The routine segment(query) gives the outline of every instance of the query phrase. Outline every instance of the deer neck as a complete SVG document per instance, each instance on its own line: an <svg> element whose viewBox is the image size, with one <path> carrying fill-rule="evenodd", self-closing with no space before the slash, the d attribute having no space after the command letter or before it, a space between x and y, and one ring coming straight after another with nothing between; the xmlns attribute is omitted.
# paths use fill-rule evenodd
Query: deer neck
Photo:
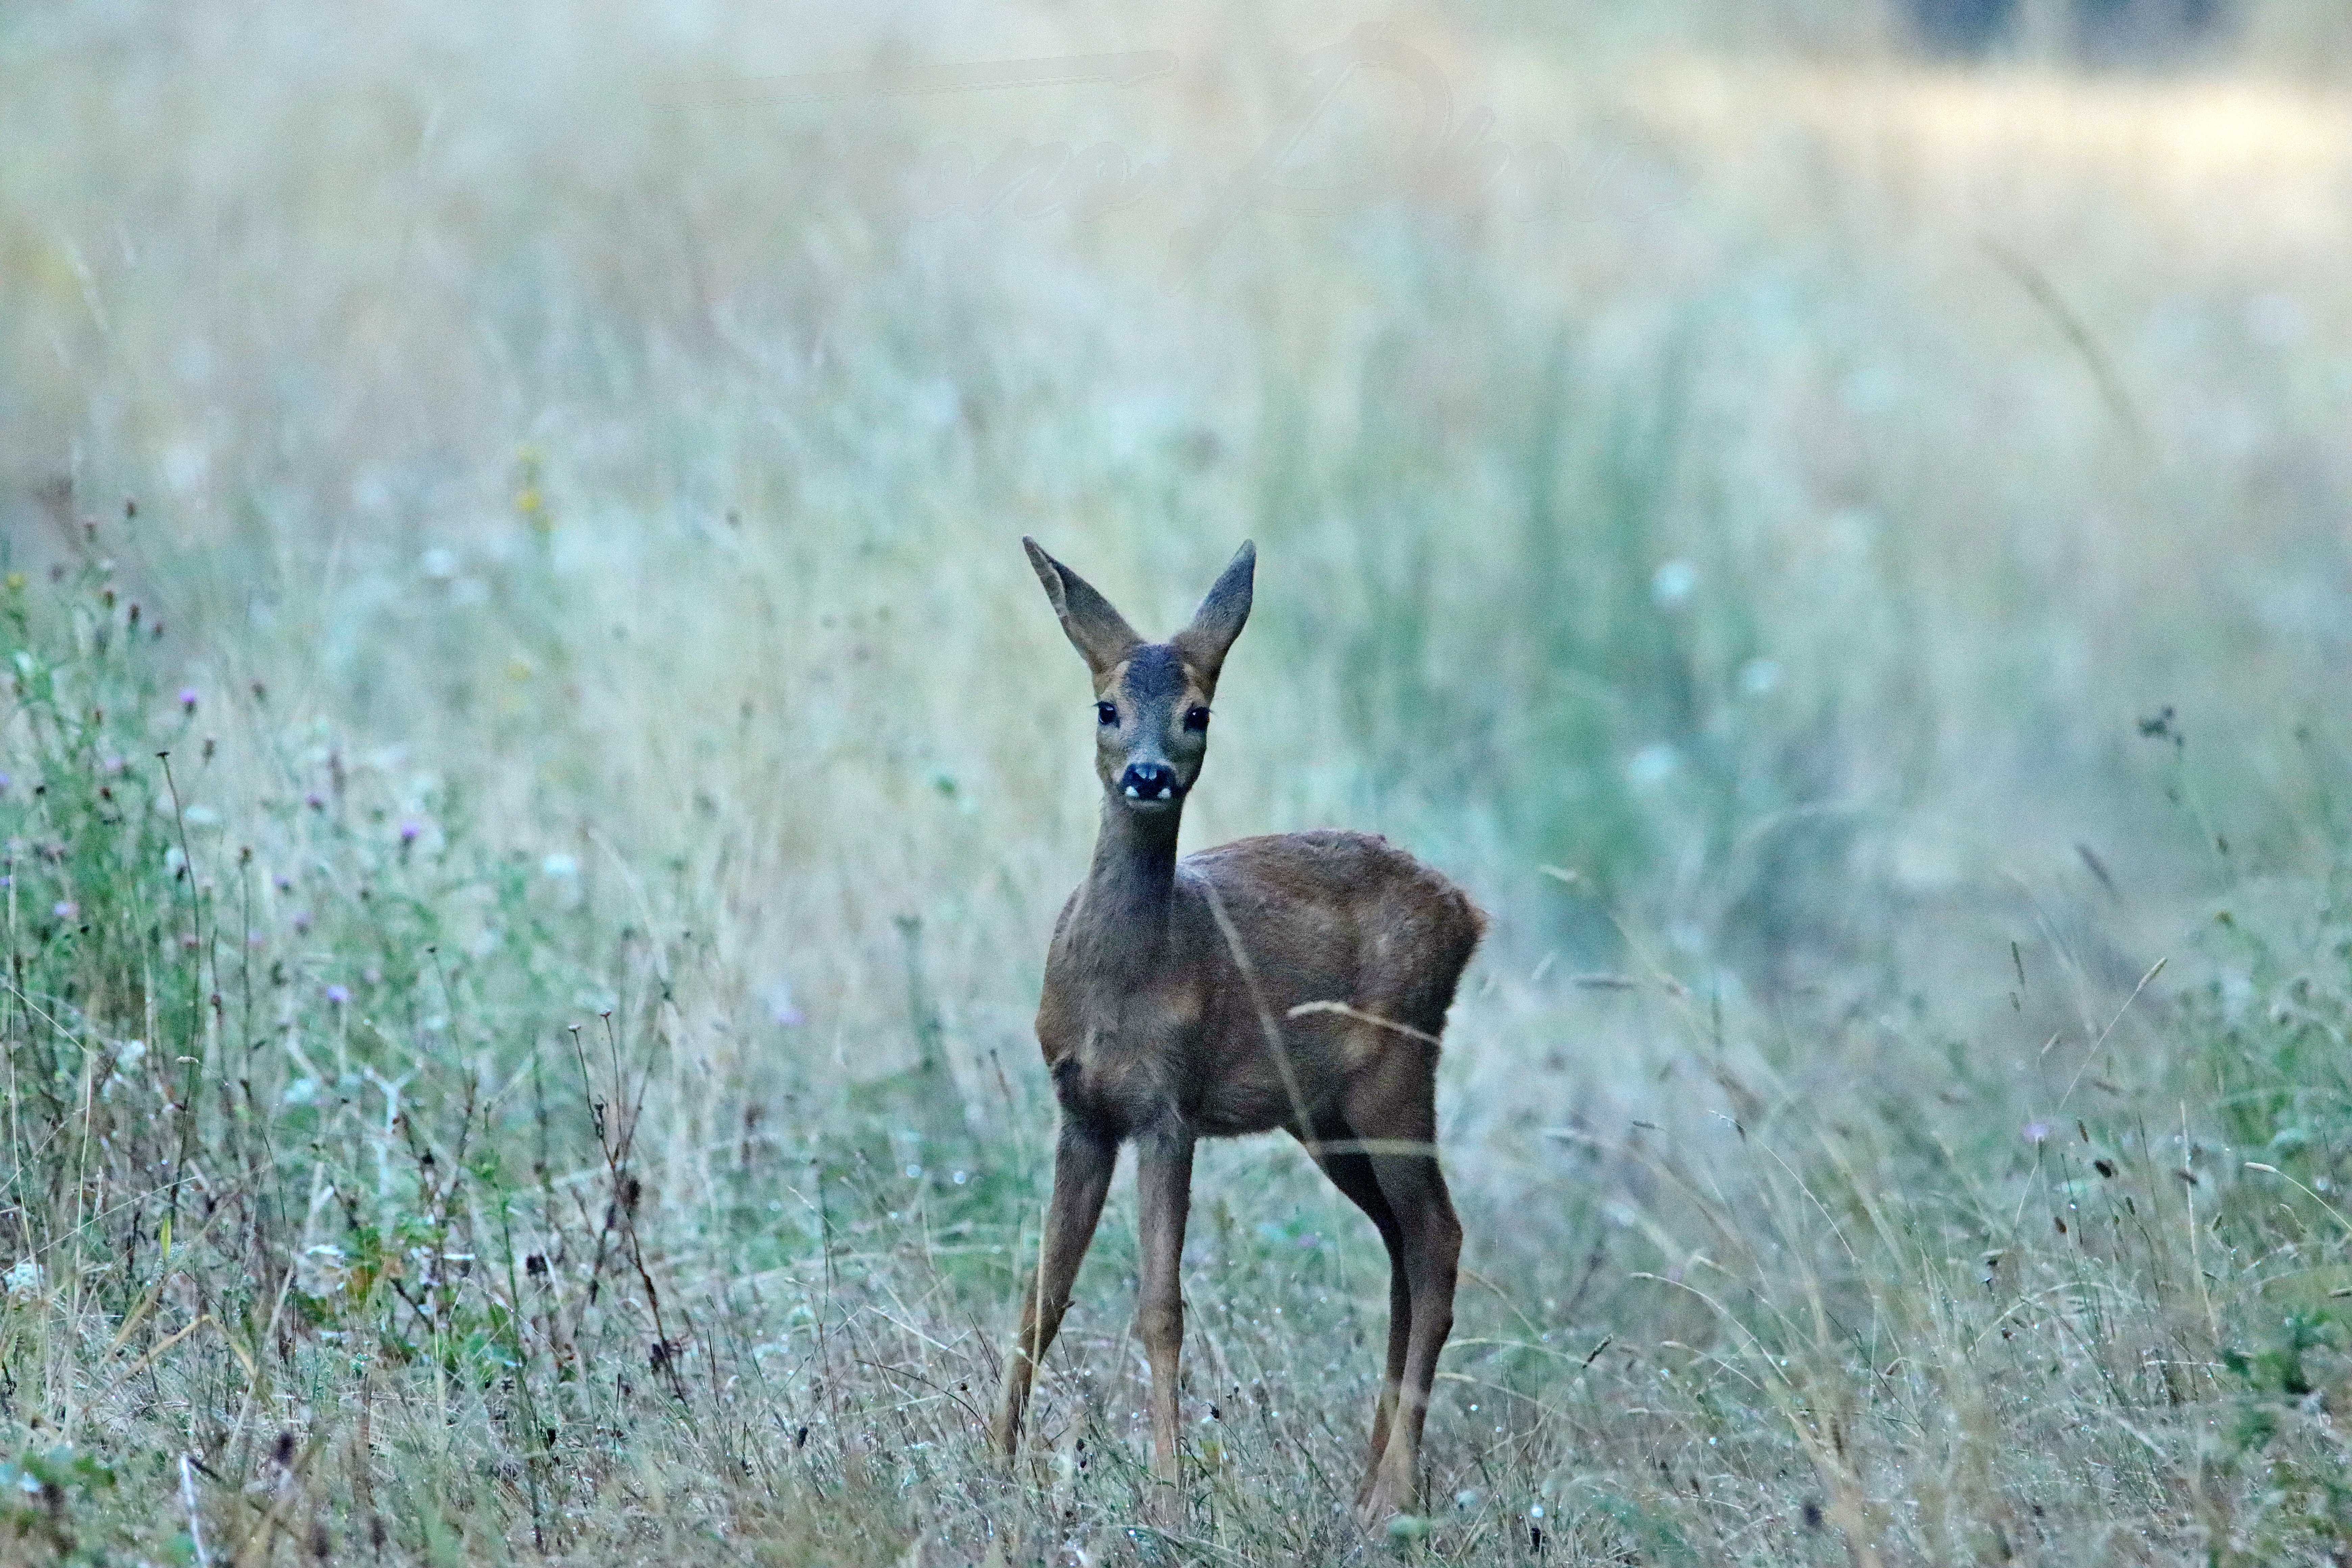
<svg viewBox="0 0 2352 1568"><path fill-rule="evenodd" d="M1130 984L1165 963L1170 941L1180 809L1146 816L1111 800L1105 800L1102 825L1087 885L1085 903L1089 966L1105 977Z"/></svg>

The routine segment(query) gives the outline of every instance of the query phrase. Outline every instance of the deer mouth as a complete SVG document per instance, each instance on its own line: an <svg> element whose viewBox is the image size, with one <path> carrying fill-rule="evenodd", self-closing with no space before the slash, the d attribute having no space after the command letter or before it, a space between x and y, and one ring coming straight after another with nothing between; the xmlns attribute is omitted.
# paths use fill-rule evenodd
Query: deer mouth
<svg viewBox="0 0 2352 1568"><path fill-rule="evenodd" d="M1184 794L1183 785L1164 781L1154 784L1126 784L1119 787L1119 797L1128 808L1134 811L1151 813L1173 809L1181 803Z"/></svg>

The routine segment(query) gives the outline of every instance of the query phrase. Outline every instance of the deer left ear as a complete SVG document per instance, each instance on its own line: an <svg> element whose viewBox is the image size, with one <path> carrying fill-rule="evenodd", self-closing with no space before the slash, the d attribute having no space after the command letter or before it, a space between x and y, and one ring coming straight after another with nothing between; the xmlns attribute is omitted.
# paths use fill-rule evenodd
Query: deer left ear
<svg viewBox="0 0 2352 1568"><path fill-rule="evenodd" d="M1141 641L1122 616L1092 586L1024 535L1023 544L1068 638L1098 679L1129 656Z"/></svg>
<svg viewBox="0 0 2352 1568"><path fill-rule="evenodd" d="M1255 553L1254 543L1245 540L1200 605L1191 624L1171 640L1184 660L1198 669L1206 682L1213 688L1227 653L1245 625L1252 605Z"/></svg>

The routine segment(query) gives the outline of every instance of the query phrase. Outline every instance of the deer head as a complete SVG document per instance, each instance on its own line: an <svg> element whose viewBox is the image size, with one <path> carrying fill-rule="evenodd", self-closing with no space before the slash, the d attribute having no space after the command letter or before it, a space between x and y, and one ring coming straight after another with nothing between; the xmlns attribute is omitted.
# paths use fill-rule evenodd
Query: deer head
<svg viewBox="0 0 2352 1568"><path fill-rule="evenodd" d="M1211 708L1223 662L1247 619L1253 596L1255 547L1245 541L1216 581L1187 626L1164 643L1146 643L1101 594L1026 537L1023 544L1066 635L1087 666L1095 689L1096 771L1113 804L1140 815L1176 814L1199 775L1205 755Z"/></svg>

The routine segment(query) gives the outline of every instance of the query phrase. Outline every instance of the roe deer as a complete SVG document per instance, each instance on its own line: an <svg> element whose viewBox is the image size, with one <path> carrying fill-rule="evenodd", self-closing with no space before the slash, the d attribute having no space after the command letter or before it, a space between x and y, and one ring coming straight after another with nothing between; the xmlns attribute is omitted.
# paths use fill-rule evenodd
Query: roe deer
<svg viewBox="0 0 2352 1568"><path fill-rule="evenodd" d="M1279 1130L1289 1132L1378 1229L1392 1263L1387 1358L1358 1506L1368 1521L1417 1505L1420 1443L1439 1352L1450 1331L1461 1234L1435 1155L1433 1095L1440 1032L1485 919L1460 889L1378 837L1333 830L1252 837L1177 859L1179 816L1202 765L1211 707L1222 666L1251 608L1255 551L1245 542L1184 630L1165 643L1145 643L1099 593L1027 539L1023 542L1063 627L1092 673L1103 819L1089 874L1062 910L1051 942L1036 1031L1061 1109L1054 1181L1035 1282L1025 1297L992 1436L1000 1455L1014 1453L1034 1370L1055 1334L1105 1200L1121 1141L1138 1143L1142 1260L1139 1326L1150 1367L1154 1480L1172 1488L1179 1479L1178 1371L1183 1314L1179 1277L1195 1140ZM1176 1492L1155 1489L1155 1512L1173 1507Z"/></svg>

